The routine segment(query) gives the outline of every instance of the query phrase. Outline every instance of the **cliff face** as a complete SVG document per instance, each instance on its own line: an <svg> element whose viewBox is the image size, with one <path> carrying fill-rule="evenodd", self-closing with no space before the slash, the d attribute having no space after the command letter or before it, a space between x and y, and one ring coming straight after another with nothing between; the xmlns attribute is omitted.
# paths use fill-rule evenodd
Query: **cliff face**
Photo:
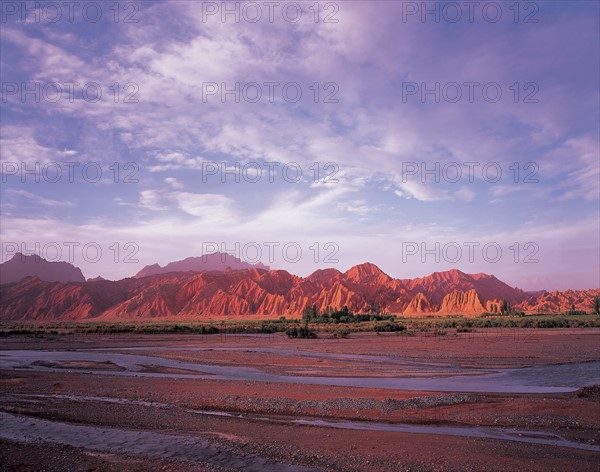
<svg viewBox="0 0 600 472"><path fill-rule="evenodd" d="M403 314L408 316L413 315L419 315L432 312L432 310L428 300L420 291L410 302L406 308L404 309Z"/></svg>
<svg viewBox="0 0 600 472"><path fill-rule="evenodd" d="M478 294L476 290L472 289L465 292L461 291L454 291L445 296L438 311L441 314L456 314L475 315L485 312L485 311Z"/></svg>
<svg viewBox="0 0 600 472"><path fill-rule="evenodd" d="M271 271L254 268L234 271L173 272L117 281L103 280L65 283L44 281L37 277L27 277L21 281L0 285L0 320L5 321L35 321L177 319L219 318L253 316L277 318L283 316L290 318L299 317L307 304L316 305L318 309L347 307L353 312L363 313L377 310L410 316L457 314L474 315L491 311L491 306L506 298L515 307L529 312L544 311L566 311L574 304L577 309L591 310L594 296L600 296L600 289L584 291L548 292L529 294L510 287L492 276L481 274L470 275L457 271L434 273L427 277L411 280L393 279L371 264L361 264L343 273L334 269L320 270L305 278L295 276L285 271Z"/></svg>
<svg viewBox="0 0 600 472"><path fill-rule="evenodd" d="M563 292L554 291L552 292L542 292L533 296L528 297L518 306L525 311L533 313L563 312L572 309L573 304L576 310L589 311L593 304L594 297L600 297L600 289L593 289L580 291L567 290Z"/></svg>
<svg viewBox="0 0 600 472"><path fill-rule="evenodd" d="M411 291L417 291L423 293L432 304L440 306L447 295L455 291L463 291L475 290L482 301L497 299L506 299L514 303L518 303L526 298L525 292L511 287L498 279L495 276L481 273L477 274L466 274L458 270L454 269L446 272L437 272L425 277L404 281Z"/></svg>
<svg viewBox="0 0 600 472"><path fill-rule="evenodd" d="M27 277L16 283L10 284L4 284L0 286L0 321L52 321L81 320L100 316L111 306L123 299L132 295L133 291L127 289L125 284L117 285L113 282L73 283L45 282L36 277Z"/></svg>

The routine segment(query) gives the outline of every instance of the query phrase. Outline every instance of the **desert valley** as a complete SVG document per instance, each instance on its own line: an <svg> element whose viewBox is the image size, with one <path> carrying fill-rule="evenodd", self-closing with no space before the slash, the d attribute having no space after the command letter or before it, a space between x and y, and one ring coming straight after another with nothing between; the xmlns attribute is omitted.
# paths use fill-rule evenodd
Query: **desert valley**
<svg viewBox="0 0 600 472"><path fill-rule="evenodd" d="M562 0L507 1L367 0L114 0L106 1L0 0L0 472L600 472L600 1Z"/></svg>
<svg viewBox="0 0 600 472"><path fill-rule="evenodd" d="M600 329L568 326L600 326L600 315L589 315L600 290L527 293L486 274L469 275L455 269L409 280L392 279L372 264L363 264L342 272L332 269L320 270L303 279L281 270L252 266L224 253L191 258L164 266L147 266L133 277L117 281L85 280L79 268L19 254L1 266L3 276L12 281L0 285L3 345L0 357L2 400L1 460L7 470L86 470L311 471L530 471L597 470L600 447ZM549 319L571 320L566 328L539 329L540 313ZM538 320L524 328L474 322L501 320ZM344 307L347 318L326 318Z"/></svg>

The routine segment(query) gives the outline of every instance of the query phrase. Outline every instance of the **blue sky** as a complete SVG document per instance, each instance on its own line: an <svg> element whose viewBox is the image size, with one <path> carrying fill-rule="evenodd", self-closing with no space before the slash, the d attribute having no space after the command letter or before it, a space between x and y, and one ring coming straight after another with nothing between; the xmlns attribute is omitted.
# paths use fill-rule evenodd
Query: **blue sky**
<svg viewBox="0 0 600 472"><path fill-rule="evenodd" d="M116 21L114 2L78 2L71 18L64 5L59 16L53 3L17 2L2 3L1 62L2 261L12 256L16 245L54 259L71 260L89 277L123 278L147 264L181 259L222 244L242 258L262 249L262 263L303 276L326 266L341 269L369 260L394 277L409 278L447 269L492 273L508 283L528 290L594 288L599 286L599 2L521 2L517 22L513 2L497 2L502 17L494 23L495 7L474 10L472 23L464 2L426 2L440 17L407 14L418 2L318 2L320 22L315 22L315 2L281 2L273 11L273 22L264 4L260 21L250 22L263 2L119 2ZM84 253L80 248L89 243L103 250L100 258ZM453 24L454 5L461 7L462 19ZM220 90L237 88L241 93L222 96ZM293 22L297 3L303 8L300 20ZM241 12L221 17L223 8ZM67 247L79 243L70 259ZM35 179L36 162L40 167L40 182ZM263 95L256 101L257 83ZM297 261L294 247L303 250ZM323 182L333 172L335 181Z"/></svg>

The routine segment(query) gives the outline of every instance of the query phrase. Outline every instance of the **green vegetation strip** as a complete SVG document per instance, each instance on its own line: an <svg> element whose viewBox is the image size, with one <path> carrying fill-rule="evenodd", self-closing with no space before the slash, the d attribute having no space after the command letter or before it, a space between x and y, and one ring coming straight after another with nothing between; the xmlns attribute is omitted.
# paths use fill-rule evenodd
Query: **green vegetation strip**
<svg viewBox="0 0 600 472"><path fill-rule="evenodd" d="M374 315L348 315L353 317L346 320L331 318L327 320L287 319L283 317L277 319L216 321L212 320L200 321L170 321L152 322L148 321L130 322L97 322L91 321L52 323L0 323L0 336L21 335L31 336L81 334L114 334L123 333L146 334L197 334L201 335L218 334L270 334L280 332L287 333L289 337L311 338L321 333L340 338L348 337L351 333L364 332L394 332L399 335L412 336L420 333L437 336L446 334L448 329L455 329L457 333L469 333L475 329L498 328L530 328L535 329L558 328L600 328L600 316L587 314L540 314L523 316L496 316L484 315L473 318L458 316L439 318L410 318Z"/></svg>

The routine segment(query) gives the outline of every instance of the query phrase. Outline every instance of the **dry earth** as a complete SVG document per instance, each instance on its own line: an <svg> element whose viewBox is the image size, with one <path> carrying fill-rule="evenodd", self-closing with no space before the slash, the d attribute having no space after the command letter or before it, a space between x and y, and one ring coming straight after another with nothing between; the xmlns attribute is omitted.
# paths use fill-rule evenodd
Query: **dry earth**
<svg viewBox="0 0 600 472"><path fill-rule="evenodd" d="M421 362L472 368L471 376L489 369L586 362L600 359L600 331L594 330L484 330L474 333L452 333L442 337L405 337L393 335L356 334L347 339L290 340L281 335L268 336L84 335L35 338L14 337L3 340L3 355L18 349L39 351L40 359L28 365L4 369L0 380L2 425L0 432L2 470L210 470L442 471L597 470L600 466L600 403L597 393L504 393L421 391L377 387L379 380L395 376L444 378L449 373ZM301 378L295 383L218 378L207 370L240 366L254 368L273 375L295 375ZM132 373L116 361L76 359L83 350L104 349L92 352L150 356L151 360ZM318 376L373 379L369 387L305 384L301 379ZM72 358L44 360L44 351L67 351ZM400 425L427 429L419 432L378 430ZM166 359L185 362L182 367L158 365ZM366 358L354 356L387 356L383 358ZM462 436L453 435L456 427Z"/></svg>

